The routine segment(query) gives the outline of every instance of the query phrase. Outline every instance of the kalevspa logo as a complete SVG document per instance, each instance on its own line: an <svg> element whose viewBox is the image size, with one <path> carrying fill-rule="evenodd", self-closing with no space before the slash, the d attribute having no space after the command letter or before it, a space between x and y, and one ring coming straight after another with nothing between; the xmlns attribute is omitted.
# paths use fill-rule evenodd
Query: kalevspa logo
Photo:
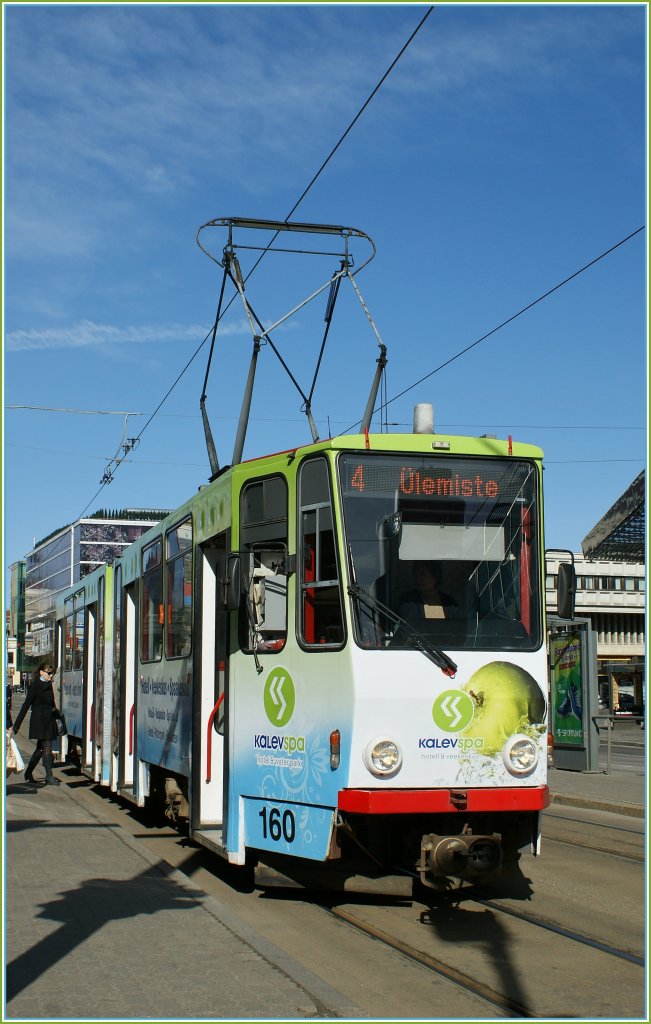
<svg viewBox="0 0 651 1024"><path fill-rule="evenodd" d="M264 709L268 719L275 727L283 727L290 721L295 707L295 690L293 681L288 671L283 668L275 668L269 673L264 686Z"/></svg>
<svg viewBox="0 0 651 1024"><path fill-rule="evenodd" d="M432 716L435 724L443 731L457 733L468 727L474 715L474 704L470 696L461 690L446 690L437 696L432 708Z"/></svg>
<svg viewBox="0 0 651 1024"><path fill-rule="evenodd" d="M457 733L468 727L474 716L474 704L471 698L465 692L457 690L447 690L438 695L432 707L432 715L434 722L439 729L445 732ZM438 750L457 750L462 751L483 746L483 739L474 740L461 737L448 738L422 737L418 743L419 749ZM426 756L438 756L436 755L422 755Z"/></svg>

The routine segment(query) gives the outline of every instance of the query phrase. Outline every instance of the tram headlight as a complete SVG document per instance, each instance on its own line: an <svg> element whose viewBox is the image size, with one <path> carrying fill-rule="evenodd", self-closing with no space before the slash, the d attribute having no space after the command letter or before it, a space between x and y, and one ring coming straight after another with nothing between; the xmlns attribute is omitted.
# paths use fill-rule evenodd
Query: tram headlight
<svg viewBox="0 0 651 1024"><path fill-rule="evenodd" d="M536 768L539 758L539 750L537 744L529 737L522 734L515 734L508 739L503 748L502 755L504 764L509 772L514 775L521 776L528 775Z"/></svg>
<svg viewBox="0 0 651 1024"><path fill-rule="evenodd" d="M396 774L400 769L402 762L402 751L397 743L387 738L378 738L371 741L367 746L364 753L364 763L368 770L373 774L379 777L386 777Z"/></svg>

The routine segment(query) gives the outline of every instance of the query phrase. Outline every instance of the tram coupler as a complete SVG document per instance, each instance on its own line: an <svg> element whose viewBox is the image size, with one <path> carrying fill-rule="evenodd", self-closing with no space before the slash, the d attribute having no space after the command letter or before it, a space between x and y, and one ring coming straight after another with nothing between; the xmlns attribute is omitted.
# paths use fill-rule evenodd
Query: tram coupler
<svg viewBox="0 0 651 1024"><path fill-rule="evenodd" d="M421 882L425 885L434 888L438 887L430 880L446 877L454 877L464 880L475 880L495 875L501 869L502 861L501 837L497 835L470 835L442 836L431 834L423 836L421 844L421 854L418 868Z"/></svg>

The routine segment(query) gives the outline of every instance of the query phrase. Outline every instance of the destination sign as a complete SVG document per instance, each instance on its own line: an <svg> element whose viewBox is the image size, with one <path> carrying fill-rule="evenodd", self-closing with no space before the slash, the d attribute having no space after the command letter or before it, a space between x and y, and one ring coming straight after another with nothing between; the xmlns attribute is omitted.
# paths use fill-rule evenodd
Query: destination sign
<svg viewBox="0 0 651 1024"><path fill-rule="evenodd" d="M400 460L382 461L373 459L359 460L347 458L345 462L344 479L344 494L353 496L357 495L374 496L396 494L409 498L447 499L452 498L482 499L487 498L494 500L500 496L500 473L495 464L479 468L476 461L461 469L458 462L453 466L428 465L417 459L415 463Z"/></svg>

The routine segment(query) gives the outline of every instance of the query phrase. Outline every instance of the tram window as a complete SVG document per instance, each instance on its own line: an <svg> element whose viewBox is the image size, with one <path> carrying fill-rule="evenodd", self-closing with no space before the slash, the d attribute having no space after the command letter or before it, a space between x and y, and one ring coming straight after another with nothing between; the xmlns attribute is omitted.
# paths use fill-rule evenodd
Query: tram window
<svg viewBox="0 0 651 1024"><path fill-rule="evenodd" d="M303 464L301 472L301 501L303 508L307 505L330 504L330 496L327 469L324 459L314 459Z"/></svg>
<svg viewBox="0 0 651 1024"><path fill-rule="evenodd" d="M413 641L386 609L399 614L405 590L413 589L410 564L417 561L435 562L441 574L441 591L450 597L448 614L432 616L425 612L416 629L433 636L442 648L498 650L532 650L540 644L542 623L540 595L542 580L538 558L540 532L537 471L529 461L408 455L365 453L342 453L339 457L339 474L351 576L368 599L351 602L358 644L364 647L392 648L413 646Z"/></svg>
<svg viewBox="0 0 651 1024"><path fill-rule="evenodd" d="M114 580L114 601L113 624L114 635L113 636L113 648L114 670L119 669L121 656L121 611L122 571L121 564L115 567Z"/></svg>
<svg viewBox="0 0 651 1024"><path fill-rule="evenodd" d="M340 647L344 640L342 604L327 463L322 457L304 463L301 468L299 481L300 505L300 633L302 641L308 645Z"/></svg>
<svg viewBox="0 0 651 1024"><path fill-rule="evenodd" d="M64 645L64 671L71 671L73 660L73 597L65 599L64 606L65 622Z"/></svg>
<svg viewBox="0 0 651 1024"><path fill-rule="evenodd" d="M105 577L101 576L98 581L97 623L96 654L97 667L98 671L104 668L104 633L105 611L104 607L105 595Z"/></svg>
<svg viewBox="0 0 651 1024"><path fill-rule="evenodd" d="M189 518L167 533L167 601L166 634L166 654L167 658L187 657L191 650L192 604L192 522Z"/></svg>
<svg viewBox="0 0 651 1024"><path fill-rule="evenodd" d="M74 610L73 614L74 626L72 669L76 671L81 670L83 666L84 644L84 617L85 613L84 604L84 589L74 595Z"/></svg>
<svg viewBox="0 0 651 1024"><path fill-rule="evenodd" d="M140 633L141 637L141 657L143 661L156 661L161 659L164 615L163 585L162 543L160 539L142 550L142 566L143 570Z"/></svg>
<svg viewBox="0 0 651 1024"><path fill-rule="evenodd" d="M282 564L287 553L288 531L288 494L286 479L278 475L252 481L243 487L240 502L241 517L240 550L249 557L245 561L250 614L243 605L239 618L239 640L241 648L248 653L256 652L279 651L284 647L287 631L287 576Z"/></svg>

